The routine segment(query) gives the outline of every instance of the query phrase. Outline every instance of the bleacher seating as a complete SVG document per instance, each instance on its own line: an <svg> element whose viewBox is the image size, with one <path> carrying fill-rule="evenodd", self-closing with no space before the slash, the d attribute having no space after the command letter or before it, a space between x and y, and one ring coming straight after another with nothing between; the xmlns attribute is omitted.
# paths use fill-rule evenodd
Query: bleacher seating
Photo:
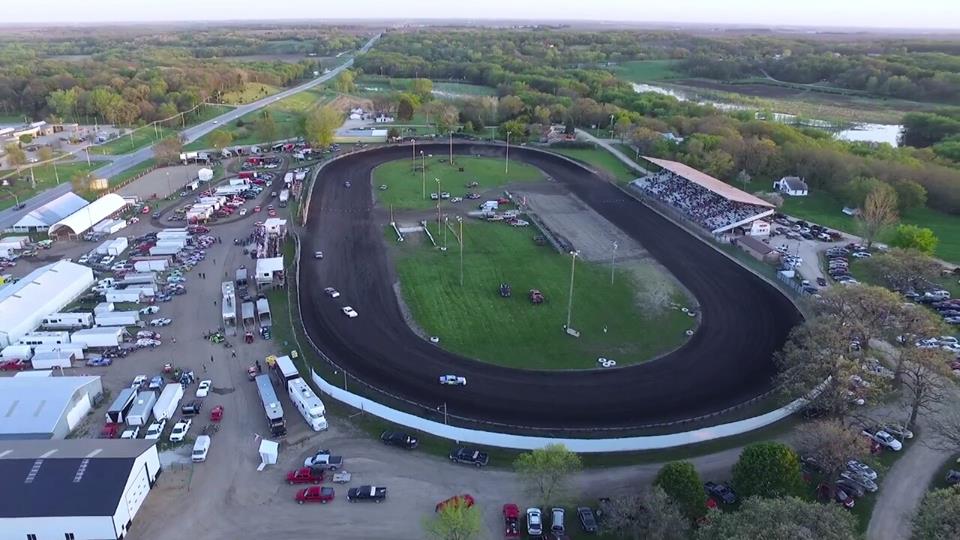
<svg viewBox="0 0 960 540"><path fill-rule="evenodd" d="M724 197L669 171L665 170L636 180L632 184L645 193L678 210L692 221L710 231L721 229L767 211L768 209L760 206L729 200Z"/></svg>

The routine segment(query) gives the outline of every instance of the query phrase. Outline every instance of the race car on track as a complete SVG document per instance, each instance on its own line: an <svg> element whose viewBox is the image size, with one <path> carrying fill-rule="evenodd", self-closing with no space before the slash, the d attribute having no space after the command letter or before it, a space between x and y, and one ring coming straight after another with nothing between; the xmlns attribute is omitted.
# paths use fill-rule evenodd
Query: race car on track
<svg viewBox="0 0 960 540"><path fill-rule="evenodd" d="M463 386L467 386L467 381L465 377L461 376L451 375L443 375L439 377L439 383L442 385Z"/></svg>

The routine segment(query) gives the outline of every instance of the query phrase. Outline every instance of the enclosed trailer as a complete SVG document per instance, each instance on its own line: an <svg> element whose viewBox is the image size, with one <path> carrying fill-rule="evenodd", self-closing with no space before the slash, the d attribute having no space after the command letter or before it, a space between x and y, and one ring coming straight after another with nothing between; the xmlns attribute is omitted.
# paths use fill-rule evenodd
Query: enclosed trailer
<svg viewBox="0 0 960 540"><path fill-rule="evenodd" d="M87 348L108 348L117 347L122 344L125 331L124 327L98 327L76 331L69 336L73 344L81 344Z"/></svg>
<svg viewBox="0 0 960 540"><path fill-rule="evenodd" d="M178 382L170 383L165 385L160 395L153 406L153 410L154 418L158 421L165 419L171 419L177 411L180 401L183 396L183 387Z"/></svg>
<svg viewBox="0 0 960 540"><path fill-rule="evenodd" d="M125 388L120 391L117 397L107 410L106 415L106 422L120 424L126 421L128 413L133 405L137 395L136 390L131 388Z"/></svg>
<svg viewBox="0 0 960 540"><path fill-rule="evenodd" d="M272 320L270 312L269 303L266 298L259 298L256 303L257 313L260 327L268 327L272 326Z"/></svg>
<svg viewBox="0 0 960 540"><path fill-rule="evenodd" d="M102 313L110 312L114 311L115 307L113 302L101 302L94 307L94 316Z"/></svg>
<svg viewBox="0 0 960 540"><path fill-rule="evenodd" d="M127 423L132 426L140 426L149 424L153 406L157 400L157 394L153 391L142 391L137 394L134 404L130 409L127 416Z"/></svg>
<svg viewBox="0 0 960 540"><path fill-rule="evenodd" d="M158 257L156 258L143 259L134 261L134 269L138 272L162 272L166 270L169 264L169 257Z"/></svg>
<svg viewBox="0 0 960 540"><path fill-rule="evenodd" d="M67 369L72 367L72 361L75 355L69 352L57 351L50 351L48 352L39 352L35 354L31 360L31 364L34 369L51 369L56 368Z"/></svg>
<svg viewBox="0 0 960 540"><path fill-rule="evenodd" d="M137 326L140 322L140 315L139 311L114 311L96 316L95 325L98 327L131 326Z"/></svg>
<svg viewBox="0 0 960 540"><path fill-rule="evenodd" d="M94 318L93 313L86 312L70 313L52 313L41 320L41 327L47 330L73 330L92 327Z"/></svg>
<svg viewBox="0 0 960 540"><path fill-rule="evenodd" d="M38 331L34 332L29 332L23 335L19 340L19 344L35 346L38 345L57 345L71 342L71 337L69 332L63 331Z"/></svg>
<svg viewBox="0 0 960 540"><path fill-rule="evenodd" d="M3 348L0 355L4 360L13 359L29 360L33 355L33 347L30 345L10 345Z"/></svg>

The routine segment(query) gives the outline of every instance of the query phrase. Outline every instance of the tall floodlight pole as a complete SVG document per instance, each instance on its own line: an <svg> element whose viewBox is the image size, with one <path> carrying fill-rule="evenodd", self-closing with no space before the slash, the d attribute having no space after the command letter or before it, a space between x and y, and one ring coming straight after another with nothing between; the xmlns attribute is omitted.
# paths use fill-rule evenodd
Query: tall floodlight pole
<svg viewBox="0 0 960 540"><path fill-rule="evenodd" d="M611 278L610 276L611 286L614 282L614 277L616 257L618 246L618 244L615 240L612 245L613 245L613 255L611 263Z"/></svg>
<svg viewBox="0 0 960 540"><path fill-rule="evenodd" d="M435 178L437 185L437 189L436 193L437 197L437 215L438 233L439 235L441 224L441 217L440 204L441 196L440 198L441 188L441 182L439 178Z"/></svg>
<svg viewBox="0 0 960 540"><path fill-rule="evenodd" d="M453 165L452 148L452 132L453 131L449 132L449 162L451 166Z"/></svg>
<svg viewBox="0 0 960 540"><path fill-rule="evenodd" d="M56 160L53 160L53 166L55 174L56 181L58 186L60 183L60 181L58 172L57 167Z"/></svg>
<svg viewBox="0 0 960 540"><path fill-rule="evenodd" d="M575 264L576 259L579 254L579 251L570 251L571 258L571 272L568 301L568 309L566 327L569 330L571 326L572 310L572 305L574 286Z"/></svg>
<svg viewBox="0 0 960 540"><path fill-rule="evenodd" d="M505 174L508 174L509 160L509 143L510 133L511 132L507 131L506 136L506 144L505 167Z"/></svg>
<svg viewBox="0 0 960 540"><path fill-rule="evenodd" d="M413 165L415 168L416 148L416 141L414 137L412 140L413 145L412 148L412 159ZM422 155L422 150L421 153Z"/></svg>
<svg viewBox="0 0 960 540"><path fill-rule="evenodd" d="M425 159L423 151L421 149L420 154L421 158L422 178L422 197L425 201L426 198L425 191Z"/></svg>
<svg viewBox="0 0 960 540"><path fill-rule="evenodd" d="M459 237L460 259L460 282L461 288L463 285L463 246L464 242L463 231L463 221L461 216L457 216L457 220L459 224Z"/></svg>
<svg viewBox="0 0 960 540"><path fill-rule="evenodd" d="M610 138L613 138L613 128L614 114L611 114L610 117L610 123L609 128L610 134Z"/></svg>

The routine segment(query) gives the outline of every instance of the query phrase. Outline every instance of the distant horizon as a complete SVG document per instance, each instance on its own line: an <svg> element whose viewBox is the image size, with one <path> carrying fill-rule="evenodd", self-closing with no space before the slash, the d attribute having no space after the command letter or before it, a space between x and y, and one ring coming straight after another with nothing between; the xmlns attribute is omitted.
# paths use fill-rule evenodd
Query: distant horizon
<svg viewBox="0 0 960 540"><path fill-rule="evenodd" d="M908 5L892 0L807 0L800 4L758 3L754 0L727 0L721 3L710 0L674 0L665 4L654 4L636 0L596 0L587 6L580 0L531 0L520 2L509 0L489 0L475 4L453 4L445 0L410 0L403 4L385 4L376 0L353 0L348 4L319 6L309 0L275 0L267 7L259 0L166 0L161 3L118 3L111 0L88 0L84 2L48 0L43 15L24 11L5 14L5 20L0 26L85 26L94 25L264 23L298 22L305 23L381 22L390 23L442 22L478 25L505 22L524 24L601 24L613 26L693 26L778 29L844 29L855 30L960 31L960 12L954 0L918 0Z"/></svg>

